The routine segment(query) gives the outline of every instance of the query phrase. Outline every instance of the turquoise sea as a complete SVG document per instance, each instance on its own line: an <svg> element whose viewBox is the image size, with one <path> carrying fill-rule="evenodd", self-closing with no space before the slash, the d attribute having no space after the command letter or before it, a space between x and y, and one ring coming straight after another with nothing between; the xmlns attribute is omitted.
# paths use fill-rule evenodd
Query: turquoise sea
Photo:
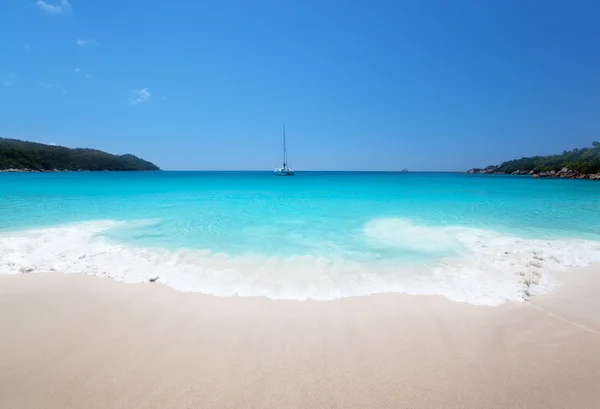
<svg viewBox="0 0 600 409"><path fill-rule="evenodd" d="M276 177L270 172L150 172L146 173L78 172L70 173L0 173L0 274L55 271L101 275L127 282L140 282L158 276L159 281L180 290L228 296L264 296L277 299L329 299L386 292L442 295L452 300L487 305L521 300L553 289L552 271L600 262L600 183L594 181L537 179L526 177L471 175L448 173L297 172L295 177Z"/></svg>

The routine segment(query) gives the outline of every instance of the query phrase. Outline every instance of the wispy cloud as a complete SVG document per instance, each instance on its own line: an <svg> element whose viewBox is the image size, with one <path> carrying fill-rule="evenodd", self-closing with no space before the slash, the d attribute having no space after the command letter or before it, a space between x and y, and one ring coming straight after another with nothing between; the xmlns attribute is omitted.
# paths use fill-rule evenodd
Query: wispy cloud
<svg viewBox="0 0 600 409"><path fill-rule="evenodd" d="M10 72L12 73L9 73L4 76L2 81L4 86L12 86L17 75L15 72Z"/></svg>
<svg viewBox="0 0 600 409"><path fill-rule="evenodd" d="M141 88L143 89L135 90L131 91L132 95L133 95L129 100L130 105L136 105L147 102L149 99L151 95L147 88Z"/></svg>
<svg viewBox="0 0 600 409"><path fill-rule="evenodd" d="M88 73L86 73L82 76L87 80L93 80L93 76ZM76 67L74 70L77 76L78 74L78 76L83 73L82 72L80 68Z"/></svg>
<svg viewBox="0 0 600 409"><path fill-rule="evenodd" d="M43 0L37 0L36 4L40 8L45 11L51 14L59 14L69 12L73 11L70 4L67 0L59 0L58 4L54 4L47 2Z"/></svg>
<svg viewBox="0 0 600 409"><path fill-rule="evenodd" d="M64 94L68 93L67 92L60 84L53 85L49 83L42 81L41 81L37 84L41 87L48 89L55 89L60 92Z"/></svg>
<svg viewBox="0 0 600 409"><path fill-rule="evenodd" d="M98 45L100 44L96 41L92 39L79 39L79 37L76 41L76 45L80 47L86 47L90 45Z"/></svg>
<svg viewBox="0 0 600 409"><path fill-rule="evenodd" d="M31 44L27 43L24 43L24 46L25 50L29 51L33 49L31 48L33 48Z"/></svg>

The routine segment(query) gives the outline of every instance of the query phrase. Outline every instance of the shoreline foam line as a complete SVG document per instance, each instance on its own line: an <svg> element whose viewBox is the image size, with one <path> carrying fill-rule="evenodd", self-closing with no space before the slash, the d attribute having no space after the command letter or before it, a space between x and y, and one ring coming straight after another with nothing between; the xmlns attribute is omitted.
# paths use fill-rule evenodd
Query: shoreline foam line
<svg viewBox="0 0 600 409"><path fill-rule="evenodd" d="M384 258L375 262L363 262L339 256L331 257L303 255L285 257L259 254L235 256L203 250L144 248L113 241L98 234L129 223L106 220L64 225L56 227L0 233L0 275L50 271L87 274L112 278L127 283L147 282L149 278L159 276L160 282L180 291L189 291L222 296L260 296L274 299L311 300L326 300L391 292L418 295L441 295L451 300L478 305L499 305L509 301L524 301L532 295L548 293L555 285L550 272L570 267L581 267L600 261L600 242L576 239L562 240L526 239L504 235L493 231L461 227L441 227L419 226L402 219L375 219L365 225L363 232L366 242L376 242L381 246L417 247L426 252L425 246L458 246L465 251L457 255L422 264L397 264ZM425 238L420 242L407 240L411 235Z"/></svg>

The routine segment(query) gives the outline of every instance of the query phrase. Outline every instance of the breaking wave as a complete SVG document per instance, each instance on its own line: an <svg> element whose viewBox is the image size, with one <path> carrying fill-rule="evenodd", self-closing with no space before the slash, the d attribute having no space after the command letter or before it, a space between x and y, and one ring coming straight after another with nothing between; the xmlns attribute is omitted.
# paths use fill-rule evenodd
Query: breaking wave
<svg viewBox="0 0 600 409"><path fill-rule="evenodd" d="M549 292L555 284L551 277L551 271L572 267L584 266L600 261L600 242L578 239L550 240L520 238L489 230L460 227L440 227L417 225L406 219L380 218L368 221L359 232L366 252L375 256L366 258L353 257L353 251L337 251L326 257L321 255L285 255L253 254L233 255L205 250L177 249L132 246L109 238L103 233L130 223L107 220L65 225L49 228L7 232L0 234L0 274L14 274L56 271L66 273L79 273L113 278L127 283L146 282L152 277L159 277L159 281L178 290L198 292L220 296L261 296L274 299L325 300L390 292L413 294L441 295L451 300L479 305L497 305L510 301L523 301L532 295ZM409 261L385 256L387 248L432 255L430 258Z"/></svg>

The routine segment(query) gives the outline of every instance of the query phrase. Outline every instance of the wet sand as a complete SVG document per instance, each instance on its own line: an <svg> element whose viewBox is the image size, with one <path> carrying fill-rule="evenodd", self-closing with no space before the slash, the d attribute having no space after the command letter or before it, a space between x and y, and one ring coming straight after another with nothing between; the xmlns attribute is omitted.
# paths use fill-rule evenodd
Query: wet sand
<svg viewBox="0 0 600 409"><path fill-rule="evenodd" d="M586 269L566 272L557 277L562 285L550 295L539 296L526 303L512 303L497 307L479 307L451 302L441 297L390 294L319 302L274 301L257 298L224 298L177 292L158 283L126 284L90 276L51 274L0 275L0 407L9 408L391 408L600 408L600 267Z"/></svg>

